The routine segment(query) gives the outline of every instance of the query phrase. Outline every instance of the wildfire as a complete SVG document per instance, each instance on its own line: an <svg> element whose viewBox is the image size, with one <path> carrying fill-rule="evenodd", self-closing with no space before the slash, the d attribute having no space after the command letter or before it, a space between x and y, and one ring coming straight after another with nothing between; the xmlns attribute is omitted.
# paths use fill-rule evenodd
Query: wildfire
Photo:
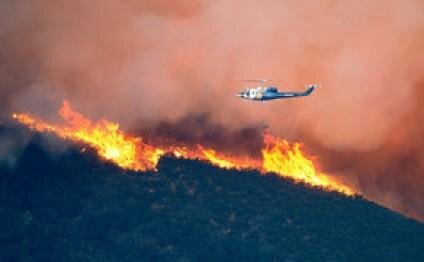
<svg viewBox="0 0 424 262"><path fill-rule="evenodd" d="M331 178L329 175L319 172L311 159L305 157L300 149L300 145L298 142L291 145L285 140L274 137L268 134L264 134L264 142L265 146L262 150L263 160L263 169L267 172L273 172L285 177L289 177L297 181L301 181L314 186L318 186L342 192L348 195L352 195L354 192L348 187Z"/></svg>
<svg viewBox="0 0 424 262"><path fill-rule="evenodd" d="M268 134L264 135L264 147L262 151L263 159L255 159L248 157L227 156L210 148L204 148L201 144L193 147L185 145L175 145L164 147L147 144L139 137L132 136L121 131L118 124L105 119L93 122L73 110L68 102L64 101L59 114L64 121L64 125L57 125L49 124L42 120L25 113L13 114L14 119L34 130L41 132L51 132L64 139L85 143L93 147L102 158L109 160L123 168L139 171L155 170L159 159L166 154L172 154L180 158L205 160L221 168L250 169L256 169L265 173L273 172L285 177L289 177L297 181L350 195L354 193L350 188L338 182L326 174L319 172L311 159L303 154L298 143L291 145L286 141L272 136Z"/></svg>
<svg viewBox="0 0 424 262"><path fill-rule="evenodd" d="M211 149L204 149L203 147L199 146L204 156L204 159L212 163L213 164L222 168L226 168L230 169L233 168L241 170L242 169L259 169L262 167L261 166L260 162L251 158L245 157L239 157L227 156L217 153L215 150Z"/></svg>
<svg viewBox="0 0 424 262"><path fill-rule="evenodd" d="M162 154L164 154L163 150L154 147L144 143L141 138L134 137L125 134L119 129L119 125L104 119L94 123L84 117L80 114L72 110L68 102L64 101L59 113L66 125L62 126L49 124L41 120L24 113L11 115L16 120L32 129L42 132L51 132L56 134L62 138L89 144L97 151L100 156L115 163L121 167L136 170L143 170L154 169Z"/></svg>

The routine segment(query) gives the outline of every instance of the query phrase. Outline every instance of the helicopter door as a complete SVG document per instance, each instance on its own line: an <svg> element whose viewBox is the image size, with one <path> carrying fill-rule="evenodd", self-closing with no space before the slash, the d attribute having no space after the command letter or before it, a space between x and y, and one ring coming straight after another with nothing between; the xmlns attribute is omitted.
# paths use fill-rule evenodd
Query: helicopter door
<svg viewBox="0 0 424 262"><path fill-rule="evenodd" d="M254 99L256 95L256 90L252 89L249 91L249 95L251 99Z"/></svg>

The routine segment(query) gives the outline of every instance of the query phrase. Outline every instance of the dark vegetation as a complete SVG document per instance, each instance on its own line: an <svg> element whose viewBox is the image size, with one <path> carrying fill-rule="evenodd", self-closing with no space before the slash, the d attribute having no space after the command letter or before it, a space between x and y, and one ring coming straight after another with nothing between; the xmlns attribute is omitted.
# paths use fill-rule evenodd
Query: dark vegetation
<svg viewBox="0 0 424 262"><path fill-rule="evenodd" d="M201 162L166 158L161 160L158 172L145 173L127 172L98 159L90 150L82 154L74 145L60 154L46 150L44 135L37 135L24 150L13 168L7 166L3 163L0 168L0 261L248 261L370 261L378 259L382 261L424 261L424 225L368 201L360 197L353 198L304 186L270 175L263 176L254 171L241 172L232 170L223 170Z"/></svg>

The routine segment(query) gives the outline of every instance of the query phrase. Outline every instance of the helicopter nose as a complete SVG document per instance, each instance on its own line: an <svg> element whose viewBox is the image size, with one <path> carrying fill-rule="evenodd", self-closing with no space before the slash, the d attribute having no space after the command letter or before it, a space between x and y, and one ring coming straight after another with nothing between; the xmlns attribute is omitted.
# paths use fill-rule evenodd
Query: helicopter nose
<svg viewBox="0 0 424 262"><path fill-rule="evenodd" d="M244 93L242 92L239 93L235 96L240 97L244 97Z"/></svg>

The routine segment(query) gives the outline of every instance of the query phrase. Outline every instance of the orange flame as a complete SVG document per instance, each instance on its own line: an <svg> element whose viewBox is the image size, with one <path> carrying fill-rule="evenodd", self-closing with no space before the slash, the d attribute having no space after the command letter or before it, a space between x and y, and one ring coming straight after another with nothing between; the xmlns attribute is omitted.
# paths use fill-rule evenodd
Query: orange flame
<svg viewBox="0 0 424 262"><path fill-rule="evenodd" d="M119 124L103 119L94 123L87 119L78 112L73 111L69 103L64 101L59 113L65 124L61 125L53 125L24 113L12 114L14 119L34 130L54 133L62 138L85 143L93 147L102 158L109 160L123 168L139 171L155 170L159 159L166 154L172 154L180 158L205 160L216 166L229 169L256 169L265 173L273 172L285 177L289 177L299 182L303 182L313 186L319 186L328 190L334 190L351 196L355 192L348 187L338 182L326 174L319 172L312 161L303 154L298 143L291 145L286 141L272 136L268 134L264 135L264 147L262 151L263 160L246 157L239 157L225 155L212 149L201 146L191 147L184 145L174 145L163 148L145 143L141 138L126 134L119 129Z"/></svg>
<svg viewBox="0 0 424 262"><path fill-rule="evenodd" d="M277 138L265 133L264 138L265 147L262 149L263 161L263 169L267 172L273 172L285 177L289 177L297 181L303 182L308 184L342 192L348 195L352 195L354 192L348 187L331 178L329 175L319 172L311 159L305 157L300 148L300 144L295 142L292 146L285 140Z"/></svg>
<svg viewBox="0 0 424 262"><path fill-rule="evenodd" d="M83 142L88 144L95 148L100 156L115 163L121 167L136 170L146 170L155 168L160 156L164 154L162 150L146 144L139 138L130 136L125 134L119 129L119 125L104 119L94 123L84 117L80 114L72 110L68 102L64 101L59 113L65 121L67 125L63 127L55 125L51 125L46 123L42 120L34 118L27 114L13 114L12 117L21 123L35 130L42 132L51 132L56 134L62 138L79 142Z"/></svg>

